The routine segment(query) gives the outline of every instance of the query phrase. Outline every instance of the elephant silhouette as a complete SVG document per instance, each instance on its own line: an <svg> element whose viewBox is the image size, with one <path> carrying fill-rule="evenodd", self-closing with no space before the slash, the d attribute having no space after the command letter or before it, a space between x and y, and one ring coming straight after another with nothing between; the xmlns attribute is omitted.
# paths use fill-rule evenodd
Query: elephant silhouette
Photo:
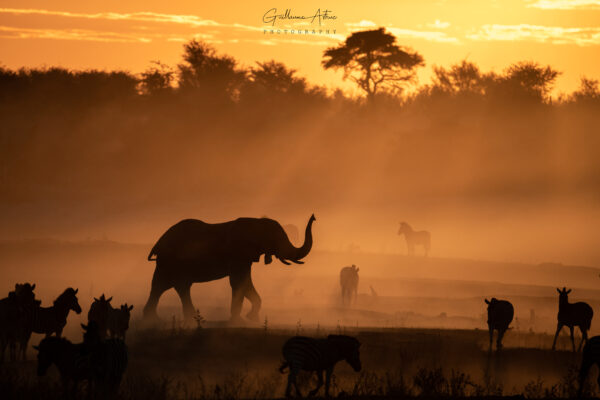
<svg viewBox="0 0 600 400"><path fill-rule="evenodd" d="M297 248L290 241L283 228L277 221L267 218L240 218L224 223L210 224L196 219L186 219L172 226L158 240L150 252L147 260L156 262L149 298L144 308L144 319L157 318L156 310L160 296L168 289L174 288L181 299L184 316L188 319L193 318L195 312L190 293L191 285L196 282L206 282L228 277L232 289L231 312L231 320L239 320L244 297L251 301L252 307L247 316L250 320L257 320L262 302L253 284L251 277L251 265L264 254L265 264L270 264L274 256L286 265L291 265L289 261L298 264L304 264L300 260L308 255L312 247L312 225L315 220L314 213L307 223L303 245Z"/></svg>

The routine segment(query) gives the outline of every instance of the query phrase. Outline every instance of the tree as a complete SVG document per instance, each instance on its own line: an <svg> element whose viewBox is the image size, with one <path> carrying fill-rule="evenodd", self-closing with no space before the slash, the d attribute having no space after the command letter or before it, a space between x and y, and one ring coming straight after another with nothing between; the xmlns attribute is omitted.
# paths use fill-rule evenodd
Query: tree
<svg viewBox="0 0 600 400"><path fill-rule="evenodd" d="M445 92L454 93L471 93L484 94L486 83L493 78L493 73L486 74L482 73L476 64L463 60L461 63L455 64L448 69L439 66L434 67L434 87Z"/></svg>
<svg viewBox="0 0 600 400"><path fill-rule="evenodd" d="M172 89L172 84L174 77L174 72L170 67L158 61L152 61L153 65L144 72L141 73L140 86L142 93L150 95L154 94L163 93Z"/></svg>
<svg viewBox="0 0 600 400"><path fill-rule="evenodd" d="M218 55L215 49L211 46L205 43L193 40L184 45L184 62L178 65L179 73L179 87L183 90L199 90L203 92L207 95L220 97L225 96L231 98L236 96L239 85L245 80L245 72L237 68L237 62L234 58L226 55Z"/></svg>
<svg viewBox="0 0 600 400"><path fill-rule="evenodd" d="M280 93L291 93L300 94L304 92L307 87L306 79L295 76L296 70L288 68L282 63L273 60L266 62L257 62L258 67L251 68L250 73L250 78L253 83L262 87L268 90Z"/></svg>
<svg viewBox="0 0 600 400"><path fill-rule="evenodd" d="M547 100L556 79L561 73L548 66L544 67L535 62L518 62L508 67L503 75L496 77L487 90L488 94L497 95L503 97L507 96L512 98L521 100L532 99L536 101L543 101Z"/></svg>
<svg viewBox="0 0 600 400"><path fill-rule="evenodd" d="M401 90L406 83L415 79L415 68L425 64L421 55L408 49L404 49L396 44L396 38L391 34L386 32L384 28L374 30L354 32L342 43L337 47L328 48L324 53L324 59L321 64L326 69L337 70L341 68L344 72L344 79L352 79L366 94L369 101L380 91L396 92Z"/></svg>
<svg viewBox="0 0 600 400"><path fill-rule="evenodd" d="M580 85L578 89L571 95L571 100L577 102L595 102L600 100L600 83L598 80L584 77L581 77L580 81Z"/></svg>

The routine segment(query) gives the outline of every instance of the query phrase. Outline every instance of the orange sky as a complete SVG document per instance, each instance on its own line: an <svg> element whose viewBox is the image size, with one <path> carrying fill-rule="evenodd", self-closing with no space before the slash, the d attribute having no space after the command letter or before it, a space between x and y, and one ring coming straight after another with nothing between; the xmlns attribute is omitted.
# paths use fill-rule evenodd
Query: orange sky
<svg viewBox="0 0 600 400"><path fill-rule="evenodd" d="M342 86L341 73L325 72L320 65L322 50L337 43L354 30L367 27L384 26L397 36L400 44L412 47L423 55L427 64L419 74L422 83L428 83L432 65L449 65L465 58L478 64L485 70L493 69L499 71L515 61L532 60L551 65L564 73L557 82L557 92L575 90L581 76L600 78L600 0L478 0L316 1L275 2L271 1L231 2L132 0L126 2L113 0L91 1L56 0L51 3L38 0L3 0L0 9L0 63L8 67L56 65L73 68L125 69L134 72L143 71L154 59L173 66L180 60L183 43L193 38L205 40L249 66L258 61L277 59L296 69L311 81L331 87ZM266 11L275 6L280 14L290 7L295 15L314 14L317 9L328 9L338 19L326 23L324 27L337 30L335 35L264 34L262 18ZM275 25L280 29L319 26L278 21Z"/></svg>

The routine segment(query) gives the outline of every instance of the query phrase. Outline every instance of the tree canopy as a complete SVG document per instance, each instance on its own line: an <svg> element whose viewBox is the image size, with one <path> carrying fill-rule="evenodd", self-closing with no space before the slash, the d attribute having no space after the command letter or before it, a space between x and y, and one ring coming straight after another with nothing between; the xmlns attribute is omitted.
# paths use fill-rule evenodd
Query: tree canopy
<svg viewBox="0 0 600 400"><path fill-rule="evenodd" d="M364 91L369 99L373 98L377 93L382 91L397 92L401 90L408 81L414 80L416 67L424 66L424 61L421 55L408 49L402 48L396 44L396 38L382 28L373 30L354 32L343 43L336 47L329 48L325 51L322 65L325 69L344 70L344 79L350 79L356 83L360 89Z"/></svg>

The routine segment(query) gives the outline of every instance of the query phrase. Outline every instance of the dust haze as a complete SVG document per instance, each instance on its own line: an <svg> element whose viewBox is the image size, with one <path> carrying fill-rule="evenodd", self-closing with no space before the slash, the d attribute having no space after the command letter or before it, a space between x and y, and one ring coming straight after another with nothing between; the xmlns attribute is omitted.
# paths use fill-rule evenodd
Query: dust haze
<svg viewBox="0 0 600 400"><path fill-rule="evenodd" d="M509 71L496 73L492 84L485 70L471 77L482 84L473 90L438 81L395 95L381 95L367 101L327 88L317 87L285 67L270 80L259 80L261 66L239 66L232 55L212 54L208 57L232 59L232 65L207 77L197 72L195 84L184 80L185 67L194 67L184 55L180 66L154 68L141 77L119 71L70 71L58 68L1 70L0 115L0 292L9 292L16 282L37 282L36 296L47 306L66 286L79 287L84 314L69 317L66 336L77 340L92 299L103 293L114 296L114 304L134 303L132 331L149 293L154 264L146 259L152 245L168 227L185 217L220 223L242 217L268 217L299 228L298 246L308 217L315 212L314 246L304 265L285 266L277 261L267 266L262 259L253 265L253 281L263 300L260 323L276 329L302 329L415 328L486 329L484 297L510 297L516 309L514 331L506 335L506 347L549 346L549 335L555 329L558 300L555 287L574 287L573 297L600 307L600 253L596 231L600 215L599 100L598 82L587 78L576 93L549 96L553 81L534 84L513 81ZM210 327L228 319L231 290L227 280L194 284L191 297ZM360 269L358 296L352 309L342 309L339 281L339 269L355 263ZM400 221L431 233L431 250L428 258L417 245L415 256L408 256L405 239L397 233ZM162 297L158 312L169 326L180 322L181 302L172 289ZM485 348L488 339L481 331L474 344ZM448 72L461 66L446 66Z"/></svg>

